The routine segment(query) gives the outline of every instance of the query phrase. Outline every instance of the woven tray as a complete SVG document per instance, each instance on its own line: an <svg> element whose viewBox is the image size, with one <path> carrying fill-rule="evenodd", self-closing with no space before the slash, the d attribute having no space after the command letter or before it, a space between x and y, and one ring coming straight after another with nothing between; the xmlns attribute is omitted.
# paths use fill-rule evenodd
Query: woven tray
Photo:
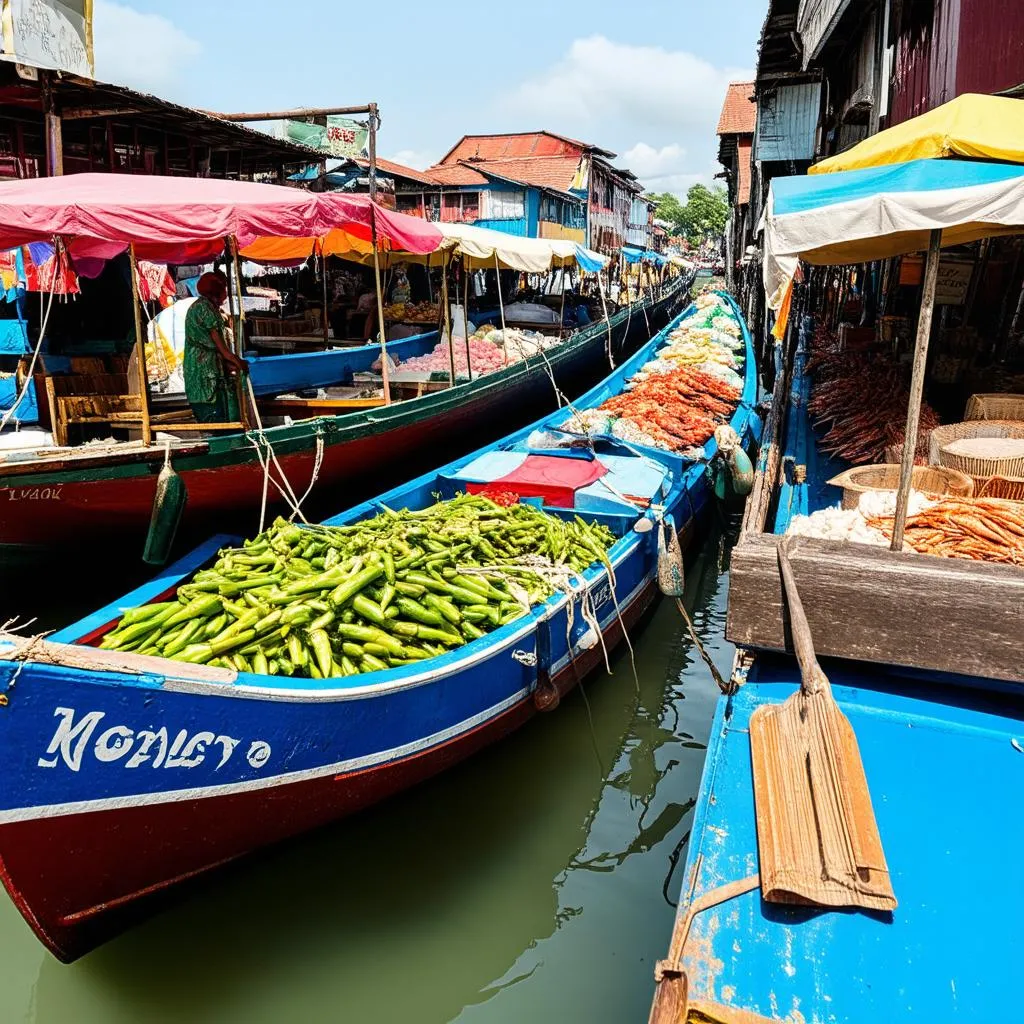
<svg viewBox="0 0 1024 1024"><path fill-rule="evenodd" d="M945 465L940 458L940 449L958 440L969 438L1024 438L1024 420L986 420L980 419L950 424L938 427L931 431L929 450L929 462L933 465ZM971 475L996 476L996 470ZM1006 472L1001 475L1013 476L1018 474Z"/></svg>
<svg viewBox="0 0 1024 1024"><path fill-rule="evenodd" d="M1013 477L1024 476L1024 434L1021 438L1003 437L986 437L960 438L940 447L939 454L940 465L977 477L987 478L992 476Z"/></svg>
<svg viewBox="0 0 1024 1024"><path fill-rule="evenodd" d="M964 414L964 421L983 420L1024 420L1024 394L985 393L972 395L969 399Z"/></svg>
<svg viewBox="0 0 1024 1024"><path fill-rule="evenodd" d="M978 496L991 497L1024 502L1024 477L1007 477L996 476L986 479L974 478L975 492Z"/></svg>
<svg viewBox="0 0 1024 1024"><path fill-rule="evenodd" d="M874 464L849 469L830 479L828 483L843 489L842 508L853 509L858 507L861 495L868 491L894 491L898 489L901 466L897 464ZM930 495L943 496L970 497L974 492L974 483L969 475L950 469L932 466L913 466L911 484L912 490Z"/></svg>

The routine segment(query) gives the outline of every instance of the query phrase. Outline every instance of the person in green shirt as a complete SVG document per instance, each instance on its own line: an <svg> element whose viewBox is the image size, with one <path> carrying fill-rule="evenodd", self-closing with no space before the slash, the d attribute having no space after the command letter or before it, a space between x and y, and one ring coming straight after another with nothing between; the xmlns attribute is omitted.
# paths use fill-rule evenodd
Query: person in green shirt
<svg viewBox="0 0 1024 1024"><path fill-rule="evenodd" d="M202 423L224 423L239 421L238 398L232 377L244 372L245 362L229 349L224 339L224 322L219 309L227 297L227 281L223 272L204 273L197 283L198 298L190 307L186 315L183 372L186 395L196 421Z"/></svg>

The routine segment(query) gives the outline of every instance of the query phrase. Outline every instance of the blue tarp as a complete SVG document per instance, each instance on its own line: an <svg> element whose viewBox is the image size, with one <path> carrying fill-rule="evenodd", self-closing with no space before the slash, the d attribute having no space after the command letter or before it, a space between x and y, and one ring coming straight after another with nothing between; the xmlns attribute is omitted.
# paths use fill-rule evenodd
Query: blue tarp
<svg viewBox="0 0 1024 1024"><path fill-rule="evenodd" d="M597 273L603 269L608 264L608 259L580 245L576 245L576 260L581 271L588 273Z"/></svg>

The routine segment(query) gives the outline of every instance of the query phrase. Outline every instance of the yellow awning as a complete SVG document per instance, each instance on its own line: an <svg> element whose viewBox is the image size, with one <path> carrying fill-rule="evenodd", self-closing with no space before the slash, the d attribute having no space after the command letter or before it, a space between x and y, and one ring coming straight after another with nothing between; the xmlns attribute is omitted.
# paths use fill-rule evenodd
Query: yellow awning
<svg viewBox="0 0 1024 1024"><path fill-rule="evenodd" d="M957 156L1024 164L1024 101L1003 97L974 94L965 94L920 116L876 134L849 150L820 162L808 169L810 175L904 163L917 159Z"/></svg>

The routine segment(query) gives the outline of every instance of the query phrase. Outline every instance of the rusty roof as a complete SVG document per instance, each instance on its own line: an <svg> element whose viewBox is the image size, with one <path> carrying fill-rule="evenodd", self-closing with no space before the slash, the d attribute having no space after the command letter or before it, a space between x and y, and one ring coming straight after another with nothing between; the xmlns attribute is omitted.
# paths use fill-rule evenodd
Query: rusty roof
<svg viewBox="0 0 1024 1024"><path fill-rule="evenodd" d="M734 82L729 84L716 131L718 135L733 134L754 134L756 122L756 105L751 98L754 90L754 81Z"/></svg>
<svg viewBox="0 0 1024 1024"><path fill-rule="evenodd" d="M378 172L389 176L404 178L422 184L429 185L437 183L424 171L420 171L390 160L376 157L376 168ZM369 168L369 160L364 158L354 158L354 162L362 168Z"/></svg>
<svg viewBox="0 0 1024 1024"><path fill-rule="evenodd" d="M490 160L514 158L555 157L578 156L584 153L595 153L612 159L615 154L594 145L544 130L536 132L474 135L465 135L441 159L440 164L458 163L467 160Z"/></svg>
<svg viewBox="0 0 1024 1024"><path fill-rule="evenodd" d="M468 165L460 164L452 165L436 165L427 169L424 173L434 184L445 186L462 186L487 184L490 179Z"/></svg>

